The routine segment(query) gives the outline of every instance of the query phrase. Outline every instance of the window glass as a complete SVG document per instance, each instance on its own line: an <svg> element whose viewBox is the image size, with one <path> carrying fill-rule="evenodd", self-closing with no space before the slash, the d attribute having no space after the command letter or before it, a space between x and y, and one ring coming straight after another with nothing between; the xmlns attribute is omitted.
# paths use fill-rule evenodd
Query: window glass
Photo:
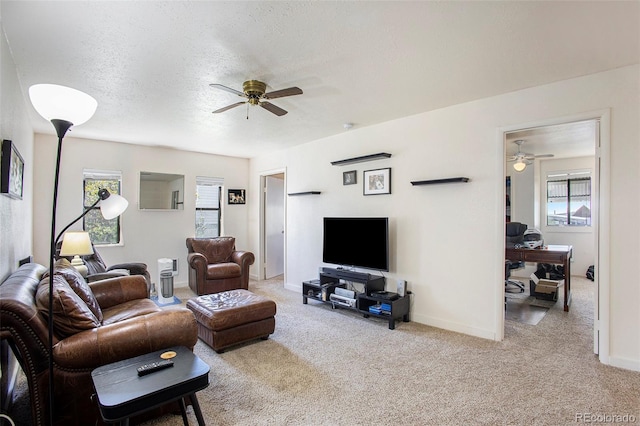
<svg viewBox="0 0 640 426"><path fill-rule="evenodd" d="M591 226L591 178L588 172L576 172L574 173L568 173L549 175L547 178L547 226Z"/></svg>
<svg viewBox="0 0 640 426"><path fill-rule="evenodd" d="M84 179L83 210L91 208L91 211L83 217L83 229L89 233L91 240L94 245L102 245L117 244L121 243L121 237L120 216L110 220L105 220L100 211L99 207L90 208L98 198L98 191L103 188L108 190L112 194L121 195L121 172L106 171L84 170Z"/></svg>
<svg viewBox="0 0 640 426"><path fill-rule="evenodd" d="M222 191L223 179L219 178L201 177L196 177L196 198L195 221L195 238L206 238L217 237L221 235L221 202L220 202Z"/></svg>

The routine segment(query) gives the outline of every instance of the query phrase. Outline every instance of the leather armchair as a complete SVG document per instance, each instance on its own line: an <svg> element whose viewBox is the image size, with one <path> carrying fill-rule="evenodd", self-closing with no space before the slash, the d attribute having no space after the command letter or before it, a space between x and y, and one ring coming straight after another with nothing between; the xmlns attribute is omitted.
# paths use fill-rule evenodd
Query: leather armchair
<svg viewBox="0 0 640 426"><path fill-rule="evenodd" d="M88 271L86 279L89 282L99 281L108 278L112 278L125 275L142 275L147 282L148 294L151 287L151 278L145 263L139 262L129 262L107 266L105 262L92 243L94 254L81 257L86 266ZM56 259L64 258L59 255L62 242L59 242L56 248ZM73 257L63 257L70 261Z"/></svg>
<svg viewBox="0 0 640 426"><path fill-rule="evenodd" d="M189 287L198 295L217 293L224 291L236 289L248 289L249 269L255 260L254 254L247 251L236 251L235 246L235 237L218 237L205 239L187 238L186 243L188 250L187 262L189 266Z"/></svg>
<svg viewBox="0 0 640 426"><path fill-rule="evenodd" d="M197 341L197 329L194 315L188 309L162 310L147 298L146 282L142 276L133 275L103 280L88 284L83 281L98 305L77 303L70 309L67 304L64 312L71 312L67 317L62 313L55 313L54 321L53 355L54 367L54 395L55 417L52 424L69 425L103 424L96 401L91 399L94 392L90 371L100 366L173 346L184 346L192 350ZM48 269L36 263L22 265L0 285L0 338L7 340L27 378L34 425L49 425L49 373L48 312L42 310L42 296L48 297L48 278L40 279ZM67 321L67 325L76 326L83 322L75 318L87 314L94 320L101 317L96 327L83 325L84 329L75 333L58 326L60 321ZM64 286L83 301L84 297L68 284L69 277L55 273L54 286ZM165 406L149 414L157 416L163 412L173 411L178 406ZM56 287L57 298L62 287ZM96 316L86 311L97 311ZM73 270L78 277L83 278Z"/></svg>

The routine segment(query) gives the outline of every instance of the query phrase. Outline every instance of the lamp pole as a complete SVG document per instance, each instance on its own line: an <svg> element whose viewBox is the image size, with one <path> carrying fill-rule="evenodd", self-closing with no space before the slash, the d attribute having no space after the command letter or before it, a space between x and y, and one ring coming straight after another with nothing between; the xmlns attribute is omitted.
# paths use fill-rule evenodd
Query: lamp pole
<svg viewBox="0 0 640 426"><path fill-rule="evenodd" d="M54 417L54 382L53 341L54 330L53 323L53 291L54 267L56 243L56 222L57 200L61 156L63 139L66 133L73 123L65 120L55 119L50 120L56 129L58 139L57 154L54 179L51 230L51 239L49 273L49 294L48 307L49 315L48 328L49 366L49 408L50 424L53 425Z"/></svg>

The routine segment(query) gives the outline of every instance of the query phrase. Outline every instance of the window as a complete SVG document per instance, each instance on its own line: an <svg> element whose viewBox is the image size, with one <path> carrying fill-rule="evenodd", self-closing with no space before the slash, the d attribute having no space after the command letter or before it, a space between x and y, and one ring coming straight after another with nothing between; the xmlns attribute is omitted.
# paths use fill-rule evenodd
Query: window
<svg viewBox="0 0 640 426"><path fill-rule="evenodd" d="M591 226L591 181L590 172L582 172L560 173L547 176L547 226Z"/></svg>
<svg viewBox="0 0 640 426"><path fill-rule="evenodd" d="M83 229L89 233L92 243L96 245L104 245L117 244L121 243L121 236L120 217L109 220L104 219L100 211L99 207L93 207L89 213L83 217ZM88 170L84 170L83 175L83 186L84 190L83 195L83 211L90 208L93 203L98 199L98 191L103 188L108 190L112 194L116 194L121 195L121 172Z"/></svg>
<svg viewBox="0 0 640 426"><path fill-rule="evenodd" d="M196 178L195 238L207 238L220 236L221 228L221 199L223 179L219 178L197 177Z"/></svg>

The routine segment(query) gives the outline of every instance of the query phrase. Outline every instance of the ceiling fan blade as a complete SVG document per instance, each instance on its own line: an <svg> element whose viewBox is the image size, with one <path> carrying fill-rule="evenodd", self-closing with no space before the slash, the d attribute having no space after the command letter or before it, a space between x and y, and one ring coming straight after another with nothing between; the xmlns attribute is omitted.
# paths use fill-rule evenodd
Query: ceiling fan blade
<svg viewBox="0 0 640 426"><path fill-rule="evenodd" d="M554 157L554 154L542 154L540 155L536 155L533 157L538 158L550 158Z"/></svg>
<svg viewBox="0 0 640 426"><path fill-rule="evenodd" d="M287 112L287 111L268 102L260 102L259 105L265 109L278 116L282 116L288 113Z"/></svg>
<svg viewBox="0 0 640 426"><path fill-rule="evenodd" d="M210 84L211 87L219 89L235 94L239 96L246 97L246 95L242 92L239 91L220 84Z"/></svg>
<svg viewBox="0 0 640 426"><path fill-rule="evenodd" d="M303 94L303 92L300 88L296 87L291 87L289 88L283 89L263 94L263 98L268 99L273 99L288 96Z"/></svg>
<svg viewBox="0 0 640 426"><path fill-rule="evenodd" d="M247 102L237 102L239 103L232 104L214 111L211 113L220 113L236 107L242 105L246 103Z"/></svg>

